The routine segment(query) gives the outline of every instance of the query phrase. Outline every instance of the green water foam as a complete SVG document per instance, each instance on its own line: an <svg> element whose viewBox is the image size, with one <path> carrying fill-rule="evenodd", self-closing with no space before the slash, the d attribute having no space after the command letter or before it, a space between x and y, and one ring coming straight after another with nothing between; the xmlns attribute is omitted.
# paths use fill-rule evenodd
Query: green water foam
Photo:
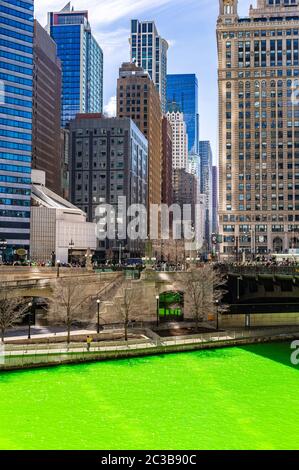
<svg viewBox="0 0 299 470"><path fill-rule="evenodd" d="M197 449L299 449L299 381L298 368L290 365L290 344L278 343L159 356L26 371L0 374L0 449Z"/></svg>

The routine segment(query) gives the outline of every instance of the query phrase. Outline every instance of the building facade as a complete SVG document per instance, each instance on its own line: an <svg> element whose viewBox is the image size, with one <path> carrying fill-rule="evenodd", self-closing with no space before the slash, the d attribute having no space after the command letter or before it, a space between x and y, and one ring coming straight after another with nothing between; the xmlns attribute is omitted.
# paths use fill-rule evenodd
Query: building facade
<svg viewBox="0 0 299 470"><path fill-rule="evenodd" d="M43 27L35 20L34 25L34 62L33 85L33 119L32 152L32 168L45 171L46 175L46 183L48 188L58 194L62 194L61 177L60 121L61 105L61 64L57 57L56 44Z"/></svg>
<svg viewBox="0 0 299 470"><path fill-rule="evenodd" d="M32 175L32 197L30 246L31 256L31 260L41 263L53 262L53 258L62 263L75 262L85 264L85 255L89 249L94 252L96 248L96 224L86 222L86 214L82 211L46 187L45 172L38 170L33 170Z"/></svg>
<svg viewBox="0 0 299 470"><path fill-rule="evenodd" d="M195 175L186 171L186 169L180 169L178 168L173 170L173 199L174 203L179 205L183 209L183 205L189 205L191 210L190 211L191 222L193 227L195 227L196 208L195 203L197 196L197 180Z"/></svg>
<svg viewBox="0 0 299 470"><path fill-rule="evenodd" d="M162 203L167 205L169 208L173 202L173 193L172 170L172 157L173 149L172 130L172 126L165 115L162 120L162 148L163 152L162 171Z"/></svg>
<svg viewBox="0 0 299 470"><path fill-rule="evenodd" d="M33 0L26 0L26 2L15 2L0 0L0 49L0 169L0 241L4 260L12 260L17 249L29 250L30 238L30 208L31 186L32 134L32 91L33 69L33 32L34 28L33 11Z"/></svg>
<svg viewBox="0 0 299 470"><path fill-rule="evenodd" d="M87 11L74 11L69 2L60 12L52 12L48 13L48 32L57 44L57 53L62 65L62 87L61 110L61 124L63 128L70 120L74 119L77 113L101 113L103 109L103 52L92 34Z"/></svg>
<svg viewBox="0 0 299 470"><path fill-rule="evenodd" d="M166 109L167 60L168 42L159 35L155 23L152 21L139 21L135 19L131 21L131 35L129 40L130 44L130 61L148 72L150 77L153 81L160 95L161 100L162 112L165 113Z"/></svg>
<svg viewBox="0 0 299 470"><path fill-rule="evenodd" d="M167 106L166 110L168 111L174 101L178 106L182 112L187 126L188 142L188 151L196 153L198 152L199 133L199 123L198 100L198 80L195 74L167 74Z"/></svg>
<svg viewBox="0 0 299 470"><path fill-rule="evenodd" d="M206 206L207 210L206 215L206 231L205 238L209 248L210 244L212 229L212 174L213 156L210 141L199 141L199 153L201 161L201 179L200 177L201 194L206 194L207 202Z"/></svg>
<svg viewBox="0 0 299 470"><path fill-rule="evenodd" d="M176 103L172 103L171 107L168 107L168 111L166 115L169 122L172 128L173 154L172 163L173 169L187 168L188 160L188 141L187 128L184 116L180 109Z"/></svg>
<svg viewBox="0 0 299 470"><path fill-rule="evenodd" d="M213 166L212 169L212 233L217 234L218 234L219 229L218 212L219 208L218 201L218 170L217 166Z"/></svg>
<svg viewBox="0 0 299 470"><path fill-rule="evenodd" d="M291 247L298 247L299 213L299 111L296 91L299 74L299 6L297 0L258 0L256 8L251 7L247 18L239 18L237 1L222 0L220 4L220 13L217 24L219 95L220 193L220 231L223 236L221 251L223 256L238 256L243 252L252 255L286 251Z"/></svg>
<svg viewBox="0 0 299 470"><path fill-rule="evenodd" d="M96 209L101 204L109 204L115 208L116 212L120 197L125 197L127 208L135 203L147 206L148 141L130 118L106 118L96 114L83 114L78 116L70 124L70 194L71 202L87 214L88 221L95 221L97 214ZM120 243L129 255L140 255L145 244L140 240L132 241L127 238L119 242L117 238L113 240L98 241L97 251L100 258L104 259L109 250L118 253ZM124 223L127 230L128 222L127 218Z"/></svg>
<svg viewBox="0 0 299 470"><path fill-rule="evenodd" d="M162 117L159 94L152 81L148 73L141 68L131 63L124 63L120 69L117 87L117 116L121 118L128 117L132 119L147 139L148 143L148 207L152 204L161 204L162 164Z"/></svg>

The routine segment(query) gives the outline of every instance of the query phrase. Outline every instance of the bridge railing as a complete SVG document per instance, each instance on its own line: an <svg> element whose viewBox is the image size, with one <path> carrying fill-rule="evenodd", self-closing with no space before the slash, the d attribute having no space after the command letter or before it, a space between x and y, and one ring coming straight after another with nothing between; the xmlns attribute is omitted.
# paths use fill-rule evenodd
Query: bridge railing
<svg viewBox="0 0 299 470"><path fill-rule="evenodd" d="M286 266L264 265L231 265L227 264L220 267L221 271L222 271L228 274L245 275L256 275L256 276L265 274L274 275L272 276L279 275L293 275L291 276L299 275L299 265L293 266Z"/></svg>

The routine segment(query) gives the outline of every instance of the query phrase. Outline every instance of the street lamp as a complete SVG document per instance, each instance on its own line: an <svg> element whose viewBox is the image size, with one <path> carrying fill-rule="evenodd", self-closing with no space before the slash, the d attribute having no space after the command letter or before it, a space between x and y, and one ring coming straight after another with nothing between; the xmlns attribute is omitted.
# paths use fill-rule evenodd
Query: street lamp
<svg viewBox="0 0 299 470"><path fill-rule="evenodd" d="M97 326L97 334L101 333L100 332L100 299L97 299Z"/></svg>
<svg viewBox="0 0 299 470"><path fill-rule="evenodd" d="M216 328L218 332L219 326L219 309L218 311L219 304L219 300L217 300L215 301L216 311Z"/></svg>
<svg viewBox="0 0 299 470"><path fill-rule="evenodd" d="M157 304L156 307L156 324L158 328L159 325L159 306L160 308L159 302L160 298L157 294L156 299Z"/></svg>
<svg viewBox="0 0 299 470"><path fill-rule="evenodd" d="M29 310L28 321L28 339L31 339L31 324L32 304L33 306L32 302L29 302L28 305Z"/></svg>
<svg viewBox="0 0 299 470"><path fill-rule="evenodd" d="M57 278L61 277L60 276L60 260L57 260Z"/></svg>

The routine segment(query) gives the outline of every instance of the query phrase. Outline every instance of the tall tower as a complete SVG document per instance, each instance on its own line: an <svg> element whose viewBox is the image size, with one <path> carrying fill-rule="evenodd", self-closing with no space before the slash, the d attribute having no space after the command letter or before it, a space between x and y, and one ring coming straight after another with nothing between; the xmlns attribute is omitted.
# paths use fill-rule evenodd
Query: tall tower
<svg viewBox="0 0 299 470"><path fill-rule="evenodd" d="M70 2L59 12L52 12L48 13L48 32L57 44L57 53L62 65L62 98L61 123L63 127L79 113L101 113L103 109L103 52L92 34L87 11L74 11Z"/></svg>
<svg viewBox="0 0 299 470"><path fill-rule="evenodd" d="M168 42L159 35L155 23L152 21L145 21L141 22L135 19L131 21L131 36L129 40L130 46L130 53L131 61L148 72L150 77L153 81L160 95L162 112L165 113L166 109L166 87L167 65Z"/></svg>
<svg viewBox="0 0 299 470"><path fill-rule="evenodd" d="M31 166L32 156L32 121L33 39L34 23L33 16L34 4L33 0L26 0L26 2L13 2L1 1L0 21L1 25L0 93L0 242L0 258L9 261L13 260L15 250L22 249L29 251L30 235Z"/></svg>
<svg viewBox="0 0 299 470"><path fill-rule="evenodd" d="M219 207L220 223L220 232L223 236L221 251L222 256L239 259L244 252L248 257L275 252L285 252L289 249L299 247L299 175L297 171L299 167L299 102L295 94L299 75L299 11L298 0L258 0L256 8L250 6L249 15L245 18L239 18L237 8L237 1L220 0L220 13L217 24L219 104L219 161L220 203Z"/></svg>

